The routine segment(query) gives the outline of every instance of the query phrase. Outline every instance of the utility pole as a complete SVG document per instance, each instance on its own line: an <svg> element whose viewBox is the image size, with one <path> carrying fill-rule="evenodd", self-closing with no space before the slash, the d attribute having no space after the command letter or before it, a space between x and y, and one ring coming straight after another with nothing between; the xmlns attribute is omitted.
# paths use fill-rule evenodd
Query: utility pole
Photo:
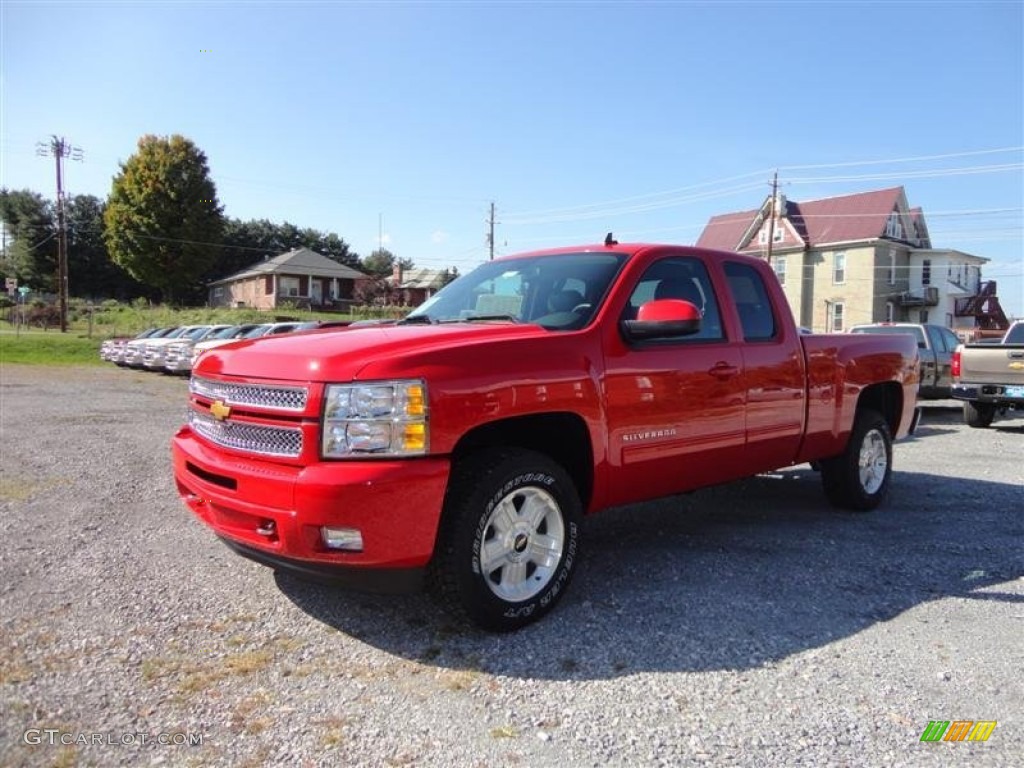
<svg viewBox="0 0 1024 768"><path fill-rule="evenodd" d="M771 266L773 248L776 212L777 190L778 185L777 170L776 170L773 177L770 210L770 217L767 248L767 263Z"/></svg>
<svg viewBox="0 0 1024 768"><path fill-rule="evenodd" d="M487 237L487 241L489 248L489 256L490 260L494 260L494 251L495 243L494 238L495 216L495 205L492 201L490 205L489 228Z"/></svg>
<svg viewBox="0 0 1024 768"><path fill-rule="evenodd" d="M68 157L81 162L83 154L80 148L71 146L64 138L52 134L50 143L37 142L37 155L44 156L51 155L55 158L56 170L58 257L57 282L61 333L67 332L68 302L69 293L66 226L65 221L65 202L63 186L63 159Z"/></svg>

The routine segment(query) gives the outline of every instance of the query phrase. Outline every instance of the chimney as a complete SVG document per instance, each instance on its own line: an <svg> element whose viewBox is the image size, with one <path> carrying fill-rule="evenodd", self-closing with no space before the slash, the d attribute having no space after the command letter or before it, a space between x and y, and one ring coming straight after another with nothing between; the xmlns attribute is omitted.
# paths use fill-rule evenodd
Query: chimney
<svg viewBox="0 0 1024 768"><path fill-rule="evenodd" d="M401 264L396 261L393 266L393 273L392 277L396 287L402 283L403 272Z"/></svg>

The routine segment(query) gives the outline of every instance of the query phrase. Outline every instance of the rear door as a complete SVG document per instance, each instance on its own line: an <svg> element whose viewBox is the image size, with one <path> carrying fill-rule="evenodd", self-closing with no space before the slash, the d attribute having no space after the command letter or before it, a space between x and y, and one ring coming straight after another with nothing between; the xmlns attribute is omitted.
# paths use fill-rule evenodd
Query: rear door
<svg viewBox="0 0 1024 768"><path fill-rule="evenodd" d="M744 461L749 474L788 465L797 455L805 427L806 378L803 352L792 323L773 303L762 275L752 265L726 260L724 270L743 336L743 365L742 386L746 400L746 429Z"/></svg>

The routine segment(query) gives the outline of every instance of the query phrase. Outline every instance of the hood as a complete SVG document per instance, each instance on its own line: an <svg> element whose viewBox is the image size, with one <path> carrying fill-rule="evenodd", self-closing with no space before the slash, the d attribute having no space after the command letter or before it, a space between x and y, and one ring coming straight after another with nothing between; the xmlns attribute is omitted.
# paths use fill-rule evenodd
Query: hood
<svg viewBox="0 0 1024 768"><path fill-rule="evenodd" d="M193 371L197 375L222 375L281 381L322 381L341 382L357 380L360 372L367 364L384 359L396 360L404 356L420 356L433 350L505 340L550 337L553 333L533 324L487 323L454 323L435 325L397 325L333 329L236 341L204 352Z"/></svg>

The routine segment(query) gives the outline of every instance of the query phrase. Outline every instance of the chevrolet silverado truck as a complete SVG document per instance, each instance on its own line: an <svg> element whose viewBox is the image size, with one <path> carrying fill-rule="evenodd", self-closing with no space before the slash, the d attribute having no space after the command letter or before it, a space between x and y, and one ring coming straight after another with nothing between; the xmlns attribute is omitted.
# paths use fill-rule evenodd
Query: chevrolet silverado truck
<svg viewBox="0 0 1024 768"><path fill-rule="evenodd" d="M916 344L910 335L800 335L772 269L761 260L730 253L676 246L617 243L551 250L496 259L455 280L398 323L235 342L204 352L192 371L188 420L172 440L176 486L185 504L236 552L273 568L379 591L427 586L451 611L489 630L512 631L547 614L564 594L581 555L581 518L603 509L663 497L807 462L820 469L825 495L836 506L868 511L882 502L891 484L892 440L912 432L919 372Z"/></svg>
<svg viewBox="0 0 1024 768"><path fill-rule="evenodd" d="M951 397L963 401L964 421L973 428L988 428L997 414L1004 414L1011 410L1024 410L1024 321L1017 321L1011 325L999 344L987 344L979 343L960 345L954 353L952 367L954 382Z"/></svg>

